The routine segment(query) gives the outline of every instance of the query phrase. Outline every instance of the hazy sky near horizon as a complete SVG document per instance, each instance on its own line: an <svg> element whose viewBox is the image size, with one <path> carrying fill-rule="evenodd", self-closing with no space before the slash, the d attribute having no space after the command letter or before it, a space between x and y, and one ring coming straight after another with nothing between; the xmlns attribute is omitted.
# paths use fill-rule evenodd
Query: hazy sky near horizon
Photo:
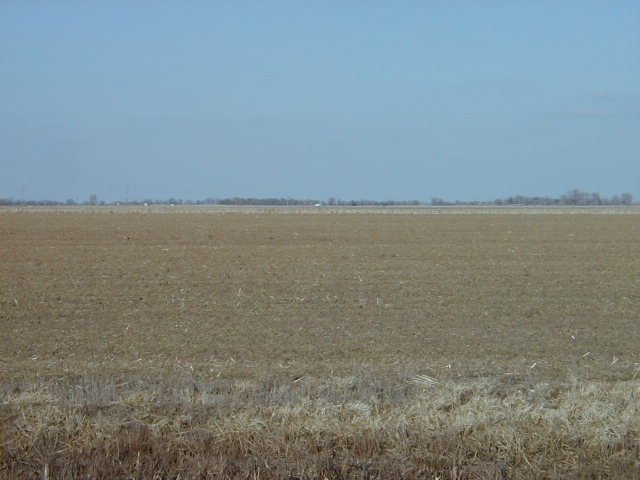
<svg viewBox="0 0 640 480"><path fill-rule="evenodd" d="M104 200L177 198L196 199L237 196L352 199L487 200L516 194L557 196L575 187L609 196L627 191L640 199L640 1L455 1L349 2L265 1L176 2L16 1L0 2L0 197L85 201L92 192Z"/></svg>

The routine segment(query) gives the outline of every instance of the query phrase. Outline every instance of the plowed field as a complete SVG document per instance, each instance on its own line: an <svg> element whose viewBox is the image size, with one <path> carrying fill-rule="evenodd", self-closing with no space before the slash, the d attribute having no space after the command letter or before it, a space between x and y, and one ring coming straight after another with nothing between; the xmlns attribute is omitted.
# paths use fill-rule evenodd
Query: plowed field
<svg viewBox="0 0 640 480"><path fill-rule="evenodd" d="M638 380L640 369L640 211L627 208L626 213L487 210L483 213L431 210L415 214L391 214L362 210L350 215L338 210L226 210L117 209L99 208L79 210L0 211L2 306L0 348L0 376L3 390L4 470L10 478L35 478L50 473L56 478L119 478L206 474L216 478L373 478L437 476L444 478L486 477L535 478L578 472L578 476L638 475ZM433 427L416 420L431 408L447 416ZM107 418L122 429L105 434L99 420ZM557 433L562 435L548 451L537 445ZM581 428L590 429L585 419L594 420L592 445ZM596 414L605 414L623 423L614 428ZM259 427L278 417L281 430ZM566 424L553 420L566 406ZM285 406L299 416L282 418ZM132 432L132 416L144 426ZM529 420L534 405L544 413ZM202 432L203 437L183 437L184 432ZM170 444L173 457L159 452Z"/></svg>
<svg viewBox="0 0 640 480"><path fill-rule="evenodd" d="M217 378L257 377L285 370L307 375L347 372L358 366L380 372L407 369L448 377L530 372L555 378L571 374L593 379L626 378L640 360L640 215L337 215L249 214L60 213L15 213L2 215L2 342L0 346L0 371L5 378L58 375L73 372L104 374L134 372L163 376L177 371Z"/></svg>

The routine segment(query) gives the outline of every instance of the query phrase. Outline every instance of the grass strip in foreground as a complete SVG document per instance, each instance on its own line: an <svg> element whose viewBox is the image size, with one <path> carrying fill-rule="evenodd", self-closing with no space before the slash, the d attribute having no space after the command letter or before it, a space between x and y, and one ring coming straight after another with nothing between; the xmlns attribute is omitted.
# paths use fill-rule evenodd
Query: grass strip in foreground
<svg viewBox="0 0 640 480"><path fill-rule="evenodd" d="M605 383L575 381L567 384L533 383L524 378L504 377L441 382L424 376L385 379L368 375L324 379L302 378L295 381L224 381L201 384L188 379L162 383L139 379L54 381L31 385L5 384L2 391L2 476L14 479L41 478L220 478L300 479L393 478L638 478L640 474L640 383L636 380Z"/></svg>

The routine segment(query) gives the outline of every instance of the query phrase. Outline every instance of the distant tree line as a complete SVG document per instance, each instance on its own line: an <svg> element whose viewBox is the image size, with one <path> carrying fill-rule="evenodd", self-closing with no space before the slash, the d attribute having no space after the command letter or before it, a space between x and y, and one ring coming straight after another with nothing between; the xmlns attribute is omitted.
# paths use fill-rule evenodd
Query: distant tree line
<svg viewBox="0 0 640 480"><path fill-rule="evenodd" d="M583 192L576 188L557 198L551 197L529 196L519 195L488 201L448 201L441 198L432 198L429 204L418 200L387 200L383 201L362 199L358 200L344 200L332 197L325 201L314 199L235 197L231 198L208 198L201 200L185 200L171 197L165 200L149 199L130 201L120 201L107 203L103 200L99 200L97 194L91 194L87 200L82 202L70 198L64 202L49 200L19 200L11 198L0 198L0 205L37 205L41 206L108 205L204 205L269 206L373 206L381 207L388 206L418 206L422 205L441 206L581 206L605 206L630 205L634 203L632 194L624 193L607 198L597 193Z"/></svg>
<svg viewBox="0 0 640 480"><path fill-rule="evenodd" d="M542 206L568 206L629 205L633 204L633 196L629 193L623 193L620 195L614 195L610 198L602 196L598 193L590 193L581 191L576 188L557 198L553 197L529 196L517 195L491 201L465 202L456 201L454 202L448 202L439 198L433 198L430 204L435 206L442 205L493 205L500 206L507 205Z"/></svg>

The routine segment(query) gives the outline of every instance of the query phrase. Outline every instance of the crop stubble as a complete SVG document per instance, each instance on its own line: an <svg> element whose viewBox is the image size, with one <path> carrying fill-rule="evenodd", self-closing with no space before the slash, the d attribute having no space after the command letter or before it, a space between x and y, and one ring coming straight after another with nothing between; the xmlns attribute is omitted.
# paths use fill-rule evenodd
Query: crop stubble
<svg viewBox="0 0 640 480"><path fill-rule="evenodd" d="M507 394L474 382L489 381L504 385L525 385L533 393L544 389L544 404L559 396L540 385L590 385L602 403L601 382L620 382L620 396L612 401L638 408L627 392L637 390L640 335L640 215L500 214L474 215L286 214L275 211L234 213L156 213L152 210L122 213L91 209L83 212L2 212L2 326L0 369L6 405L17 406L20 392L31 388L47 398L71 398L73 388L100 388L106 399L93 401L100 407L115 401L130 405L137 394L154 406L161 391L180 391L187 380L192 397L205 386L223 385L249 402L257 398L255 418L264 417L264 391L274 404L301 405L323 394L331 398L323 412L342 397L328 385L351 384L341 402L377 409L381 400L395 421L425 399L405 385L406 380L427 378L457 399L454 404L461 408L470 401L459 393L470 385L472 398ZM427 472L453 479L470 465L458 457L444 461L451 441L440 444L442 459L422 466L409 458L405 477ZM361 475L364 470L343 458L307 471L335 477ZM386 467L398 463L396 449L355 451L351 444L341 449L358 458L391 456ZM609 454L627 452L623 459L638 458L638 439L632 434L614 450L595 442ZM523 460L511 453L492 467L497 474ZM128 401L114 393L114 385L130 385L138 381L148 386L126 390ZM238 469L238 476L270 471L254 462ZM293 467L277 463L283 452L264 453L279 469L275 478ZM304 393L287 391L277 401L270 397L282 386L305 388ZM565 452L576 468L582 440ZM357 378L369 379L362 394ZM526 472L548 472L542 464ZM490 463L493 454L475 452ZM185 462L176 460L174 466L179 473ZM222 470L221 477L233 475L233 470ZM385 477L395 471L379 468ZM126 473L138 467L132 460Z"/></svg>
<svg viewBox="0 0 640 480"><path fill-rule="evenodd" d="M638 362L640 299L640 217L636 215L412 215L144 214L81 213L3 214L3 334L0 371L5 378L58 375L76 371L104 374L136 372L160 376L186 367L201 376L254 377L285 370L312 375L349 372L355 367L384 372L407 368L443 376L493 375L529 369L546 376L578 375L594 379L626 377Z"/></svg>

